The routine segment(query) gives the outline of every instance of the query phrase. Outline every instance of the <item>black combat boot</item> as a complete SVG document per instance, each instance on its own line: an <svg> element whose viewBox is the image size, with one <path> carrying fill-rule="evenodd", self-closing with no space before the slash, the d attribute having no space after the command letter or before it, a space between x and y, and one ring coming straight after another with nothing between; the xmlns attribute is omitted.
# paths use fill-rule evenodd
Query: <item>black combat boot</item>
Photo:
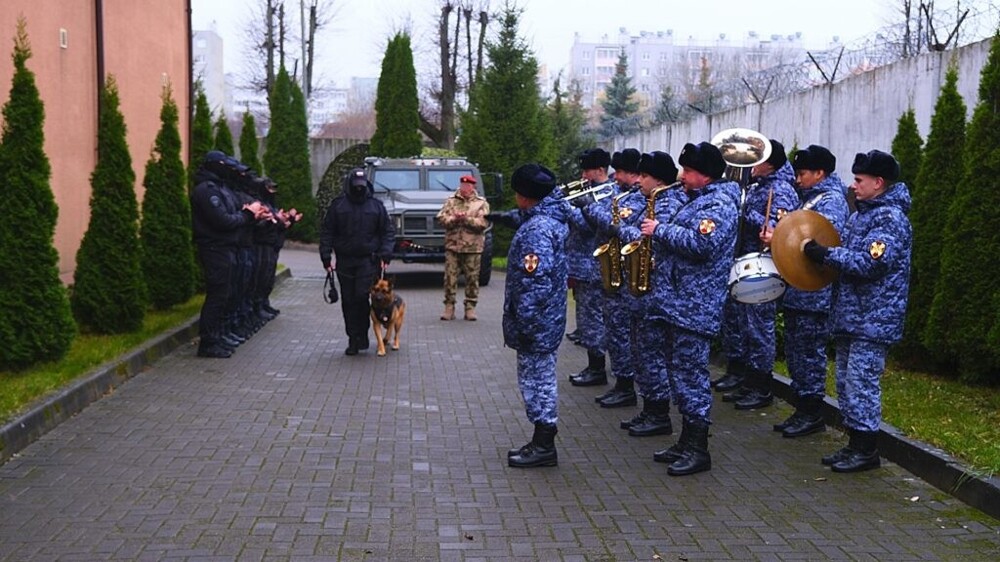
<svg viewBox="0 0 1000 562"><path fill-rule="evenodd" d="M569 377L570 383L574 386L594 386L607 384L606 361L604 354L588 350L588 366L579 373Z"/></svg>
<svg viewBox="0 0 1000 562"><path fill-rule="evenodd" d="M682 421L682 426L681 433L677 442L666 449L655 452L653 456L654 462L670 464L674 463L682 457L690 435L689 424L686 417Z"/></svg>
<svg viewBox="0 0 1000 562"><path fill-rule="evenodd" d="M602 408L614 408L634 406L637 404L637 396L634 387L634 379L618 378L612 391L610 392L598 402Z"/></svg>
<svg viewBox="0 0 1000 562"><path fill-rule="evenodd" d="M711 385L716 391L723 392L731 391L738 388L743 384L746 372L746 366L742 361L736 360L729 360L727 364L726 374L712 382Z"/></svg>
<svg viewBox="0 0 1000 562"><path fill-rule="evenodd" d="M874 469L880 467L880 459L877 447L877 440L878 432L872 432L860 431L851 429L852 440L855 444L850 453L845 457L831 465L832 471L840 473L851 473Z"/></svg>
<svg viewBox="0 0 1000 562"><path fill-rule="evenodd" d="M558 462L557 453L554 443L554 439L557 432L557 426L540 423L536 423L533 437L530 443L518 450L517 454L508 457L508 465L517 468L527 468L551 466L557 466Z"/></svg>
<svg viewBox="0 0 1000 562"><path fill-rule="evenodd" d="M628 430L629 435L635 437L643 437L659 435L671 435L673 431L669 413L669 408L670 404L669 400L654 400L644 399L643 411L646 413L643 421L637 424L631 426Z"/></svg>
<svg viewBox="0 0 1000 562"><path fill-rule="evenodd" d="M579 327L573 331L566 333L566 338L570 341L574 343L578 342L580 338L580 332Z"/></svg>
<svg viewBox="0 0 1000 562"><path fill-rule="evenodd" d="M750 387L748 392L742 399L735 401L735 409L740 410L753 410L763 408L772 405L773 401L773 394L771 390L771 384L772 376L769 371L753 371L750 376L746 384Z"/></svg>
<svg viewBox="0 0 1000 562"><path fill-rule="evenodd" d="M620 428L626 430L627 430L636 425L642 424L644 422L646 414L645 410L642 410L630 419L620 421Z"/></svg>
<svg viewBox="0 0 1000 562"><path fill-rule="evenodd" d="M679 459L668 466L668 474L672 476L680 476L693 474L711 469L711 459L708 449L708 443L709 423L702 421L690 421L687 428L689 435L686 445Z"/></svg>
<svg viewBox="0 0 1000 562"><path fill-rule="evenodd" d="M227 358L233 355L233 348L227 346L217 333L212 333L202 337L196 354L198 357L215 358Z"/></svg>
<svg viewBox="0 0 1000 562"><path fill-rule="evenodd" d="M821 413L822 403L822 396L805 396L800 398L798 407L795 414L789 420L789 422L782 431L782 435L787 438L793 438L807 435L818 432L825 431L826 425Z"/></svg>
<svg viewBox="0 0 1000 562"><path fill-rule="evenodd" d="M826 466L831 466L851 456L854 451L858 446L857 437L854 431L849 431L849 441L846 446L833 453L823 456L821 460L821 463Z"/></svg>

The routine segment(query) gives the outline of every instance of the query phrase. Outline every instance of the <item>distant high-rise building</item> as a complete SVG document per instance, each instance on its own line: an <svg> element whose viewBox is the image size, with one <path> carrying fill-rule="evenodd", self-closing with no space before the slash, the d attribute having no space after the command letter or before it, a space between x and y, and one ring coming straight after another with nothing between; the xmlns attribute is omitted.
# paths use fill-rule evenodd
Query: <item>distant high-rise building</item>
<svg viewBox="0 0 1000 562"><path fill-rule="evenodd" d="M223 58L223 41L220 35L214 30L193 31L192 49L193 65L193 79L201 82L210 107L216 116L220 109L228 107L227 101L226 80Z"/></svg>

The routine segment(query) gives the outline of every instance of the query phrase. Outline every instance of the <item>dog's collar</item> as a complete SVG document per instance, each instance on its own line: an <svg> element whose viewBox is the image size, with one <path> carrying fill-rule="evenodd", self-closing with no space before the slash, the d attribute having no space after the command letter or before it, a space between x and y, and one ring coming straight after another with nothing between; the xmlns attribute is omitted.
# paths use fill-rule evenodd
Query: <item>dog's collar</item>
<svg viewBox="0 0 1000 562"><path fill-rule="evenodd" d="M373 302L372 305L372 309L375 313L379 321L383 324L388 324L392 317L394 310L398 307L401 302L401 297L394 294L394 297L391 303L386 307L380 307Z"/></svg>

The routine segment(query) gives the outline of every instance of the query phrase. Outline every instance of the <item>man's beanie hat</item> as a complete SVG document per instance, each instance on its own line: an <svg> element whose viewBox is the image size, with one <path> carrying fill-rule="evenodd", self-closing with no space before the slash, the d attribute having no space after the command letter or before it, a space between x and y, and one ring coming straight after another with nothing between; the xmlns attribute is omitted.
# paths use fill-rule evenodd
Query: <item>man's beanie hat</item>
<svg viewBox="0 0 1000 562"><path fill-rule="evenodd" d="M891 154L878 150L872 150L867 153L858 153L855 158L852 168L852 173L857 174L863 174L880 177L884 178L887 183L893 183L898 179L900 172L900 167L897 161Z"/></svg>
<svg viewBox="0 0 1000 562"><path fill-rule="evenodd" d="M787 157L783 144L774 139L770 139L771 151L770 155L766 161L769 164L776 170L780 169L787 161Z"/></svg>
<svg viewBox="0 0 1000 562"><path fill-rule="evenodd" d="M680 165L694 169L711 178L716 179L721 178L726 168L726 164L718 147L708 142L702 142L696 145L691 143L686 144L679 155L678 161Z"/></svg>
<svg viewBox="0 0 1000 562"><path fill-rule="evenodd" d="M638 172L639 163L641 156L640 152L636 149L632 148L627 148L620 152L615 152L612 158L611 166L617 171L634 172Z"/></svg>
<svg viewBox="0 0 1000 562"><path fill-rule="evenodd" d="M541 200L551 193L556 184L556 178L552 171L541 165L534 163L529 163L521 166L516 169L512 175L511 180L512 187L516 193L528 198L536 200Z"/></svg>
<svg viewBox="0 0 1000 562"><path fill-rule="evenodd" d="M367 186L369 183L365 175L364 169L360 168L353 168L348 174L348 186Z"/></svg>
<svg viewBox="0 0 1000 562"><path fill-rule="evenodd" d="M611 162L611 157L609 153L603 149L599 148L594 148L583 151L579 158L579 166L582 170L601 168L607 168Z"/></svg>
<svg viewBox="0 0 1000 562"><path fill-rule="evenodd" d="M671 156L668 153L660 151L653 151L655 152L642 154L638 166L638 171L654 177L668 184L676 181L678 171Z"/></svg>
<svg viewBox="0 0 1000 562"><path fill-rule="evenodd" d="M822 146L816 145L810 145L804 149L795 152L792 163L794 170L823 170L827 175L832 174L836 167L836 158L829 150Z"/></svg>

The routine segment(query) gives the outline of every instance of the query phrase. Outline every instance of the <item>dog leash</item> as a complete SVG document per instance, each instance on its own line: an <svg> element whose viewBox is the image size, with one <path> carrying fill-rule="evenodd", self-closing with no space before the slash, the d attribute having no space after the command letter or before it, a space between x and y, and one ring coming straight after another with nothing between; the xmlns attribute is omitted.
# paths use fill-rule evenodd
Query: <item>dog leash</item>
<svg viewBox="0 0 1000 562"><path fill-rule="evenodd" d="M339 296L335 284L333 272L328 271L324 282L323 293L323 298L326 303L333 304L339 300Z"/></svg>

